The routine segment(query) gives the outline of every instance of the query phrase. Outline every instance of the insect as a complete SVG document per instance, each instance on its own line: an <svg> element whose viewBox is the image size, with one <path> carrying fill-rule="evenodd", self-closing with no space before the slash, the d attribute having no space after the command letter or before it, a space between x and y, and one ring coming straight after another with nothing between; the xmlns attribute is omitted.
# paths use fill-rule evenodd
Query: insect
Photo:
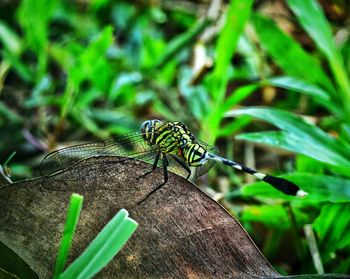
<svg viewBox="0 0 350 279"><path fill-rule="evenodd" d="M215 149L205 143L198 140L183 123L175 121L171 123L154 119L143 122L140 128L140 132L118 138L114 138L99 142L83 144L65 148L53 152L47 155L43 160L40 167L42 175L48 175L64 169L86 158L97 156L109 156L114 155L135 158L152 164L152 169L141 176L144 176L152 172L160 165L163 169L164 179L162 183L148 194L144 200L165 184L168 180L168 170L180 174L181 170L187 180L191 174L190 166L198 170L206 166L209 168L215 161L255 176L256 178L269 184L278 190L288 195L292 195L303 196L307 194L292 182L285 179L262 173L238 163L224 158L217 155Z"/></svg>

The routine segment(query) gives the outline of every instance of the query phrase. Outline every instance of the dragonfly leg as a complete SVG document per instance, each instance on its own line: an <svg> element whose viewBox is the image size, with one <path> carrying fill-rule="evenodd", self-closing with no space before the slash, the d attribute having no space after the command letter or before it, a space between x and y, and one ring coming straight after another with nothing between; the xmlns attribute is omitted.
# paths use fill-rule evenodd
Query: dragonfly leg
<svg viewBox="0 0 350 279"><path fill-rule="evenodd" d="M191 171L188 165L182 161L177 157L174 155L172 155L172 158L187 171L188 175L186 178L186 179L190 179L189 178L191 174Z"/></svg>
<svg viewBox="0 0 350 279"><path fill-rule="evenodd" d="M163 169L164 179L163 183L160 185L163 186L168 180L168 172L167 167L169 166L169 162L165 154L162 154Z"/></svg>
<svg viewBox="0 0 350 279"><path fill-rule="evenodd" d="M159 151L156 156L151 170L143 174L139 177L137 178L139 179L144 177L151 173L155 170L156 170L158 163L158 162L160 158L161 152Z"/></svg>
<svg viewBox="0 0 350 279"><path fill-rule="evenodd" d="M149 193L146 196L146 197L141 200L141 201L137 203L140 204L150 197L153 193L160 189L161 187L165 185L168 180L168 172L167 167L169 166L169 162L165 154L161 153L163 166L164 179L163 183L162 183L159 185ZM159 161L159 158L158 159Z"/></svg>

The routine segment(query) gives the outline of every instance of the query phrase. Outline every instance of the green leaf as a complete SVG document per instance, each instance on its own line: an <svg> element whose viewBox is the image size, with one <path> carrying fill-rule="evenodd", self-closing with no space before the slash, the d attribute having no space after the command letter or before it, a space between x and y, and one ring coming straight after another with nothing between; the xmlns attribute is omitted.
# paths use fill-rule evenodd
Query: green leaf
<svg viewBox="0 0 350 279"><path fill-rule="evenodd" d="M303 93L317 98L323 101L329 101L330 99L329 94L325 91L319 87L307 81L301 79L288 76L279 76L281 77L277 77L269 78L263 81L263 84L266 84L286 89L297 92Z"/></svg>
<svg viewBox="0 0 350 279"><path fill-rule="evenodd" d="M67 260L69 251L72 244L73 239L74 235L78 222L83 201L83 196L76 194L72 194L70 200L69 208L68 209L66 222L64 228L63 234L58 252L54 273L53 278L57 278L62 271Z"/></svg>
<svg viewBox="0 0 350 279"><path fill-rule="evenodd" d="M289 5L298 18L298 20L317 45L320 50L325 54L329 62L334 75L341 89L340 95L344 103L343 104L347 110L348 116L350 113L350 86L349 77L345 68L343 59L334 42L330 25L327 21L325 16L320 6L317 1L313 0L303 1L305 0L288 0ZM307 73L311 70L308 67Z"/></svg>
<svg viewBox="0 0 350 279"><path fill-rule="evenodd" d="M69 74L70 78L77 88L83 80L90 80L97 86L103 90L107 90L109 88L105 85L110 83L107 82L112 76L112 72L106 59L106 54L108 49L113 42L113 29L111 26L107 26L94 38L93 38L89 44L79 56L76 62L72 66L69 70Z"/></svg>
<svg viewBox="0 0 350 279"><path fill-rule="evenodd" d="M212 74L207 76L205 83L208 91L211 95L211 99L209 112L204 121L202 127L208 136L204 138L210 143L213 143L218 135L220 128L220 123L223 118L222 109L224 102L227 84L230 77L229 73L231 68L231 61L238 43L239 39L250 16L253 2L252 0L245 1L241 0L231 0L226 13L226 17L224 25L219 35L216 47L216 62L214 70Z"/></svg>
<svg viewBox="0 0 350 279"><path fill-rule="evenodd" d="M293 92L303 93L312 97L320 104L326 108L340 116L342 115L339 106L330 101L330 97L328 93L321 88L305 80L293 77L287 76L281 76L279 77L275 77L267 79L261 82L262 85L268 85L282 88L287 89Z"/></svg>
<svg viewBox="0 0 350 279"><path fill-rule="evenodd" d="M283 175L283 177L297 184L300 188L308 193L308 195L302 198L285 195L264 182L258 182L241 187L241 192L243 196L278 198L286 200L302 200L306 202L348 202L350 199L350 180L334 176L309 174L305 173L292 173L294 174Z"/></svg>
<svg viewBox="0 0 350 279"><path fill-rule="evenodd" d="M43 51L47 43L48 35L48 27L50 19L53 13L57 3L56 1L34 0L23 0L18 10L18 16L19 22L25 33L26 40L29 46L37 53L39 53L39 51Z"/></svg>
<svg viewBox="0 0 350 279"><path fill-rule="evenodd" d="M16 151L15 151L11 153L8 157L3 164L3 167L6 168L10 162L14 157L16 155Z"/></svg>
<svg viewBox="0 0 350 279"><path fill-rule="evenodd" d="M8 120L9 121L13 123L20 123L24 120L23 119L17 112L10 108L4 103L1 100L0 103L0 114L3 118Z"/></svg>
<svg viewBox="0 0 350 279"><path fill-rule="evenodd" d="M111 100L116 100L121 94L125 93L125 95L129 95L129 98L131 98L133 94L132 90L128 89L134 86L142 81L142 75L138 72L129 72L127 73L120 73L117 75L112 83L109 94L108 98Z"/></svg>
<svg viewBox="0 0 350 279"><path fill-rule="evenodd" d="M231 135L241 130L251 122L251 117L247 117L249 116L245 117L241 117L227 124L222 126L219 130L217 136L220 137L226 137Z"/></svg>
<svg viewBox="0 0 350 279"><path fill-rule="evenodd" d="M277 227L280 229L286 229L290 227L290 222L289 224L288 216L286 211L282 205L261 205L259 206L249 206L245 207L242 213L240 220L244 222L246 221L255 222L259 222L264 223L270 227L272 226Z"/></svg>
<svg viewBox="0 0 350 279"><path fill-rule="evenodd" d="M184 68L180 73L179 83L180 93L184 98L189 108L191 113L195 116L196 119L203 119L208 114L209 110L209 94L204 86L193 86L189 84L192 78L192 71L188 68Z"/></svg>
<svg viewBox="0 0 350 279"><path fill-rule="evenodd" d="M221 113L224 113L233 107L233 106L238 104L246 98L250 96L259 86L255 84L249 84L251 85L242 86L237 89L228 96L225 100L221 110Z"/></svg>
<svg viewBox="0 0 350 279"><path fill-rule="evenodd" d="M342 167L350 167L348 160L342 156L342 154L337 152L333 150L328 146L320 143L314 140L307 140L301 136L297 136L291 133L283 131L273 131L269 132L264 132L252 133L240 134L235 138L242 140L246 140L252 142L265 144L276 147L288 150L297 153L302 154L315 159L324 163Z"/></svg>
<svg viewBox="0 0 350 279"><path fill-rule="evenodd" d="M108 137L109 135L106 131L99 127L97 123L95 121L91 116L91 114L89 110L81 110L75 109L71 111L71 115L88 131L96 135L100 138L104 139Z"/></svg>
<svg viewBox="0 0 350 279"><path fill-rule="evenodd" d="M17 56L21 53L22 49L22 42L18 35L4 22L0 20L0 40L7 51L13 55Z"/></svg>
<svg viewBox="0 0 350 279"><path fill-rule="evenodd" d="M349 146L340 143L334 138L326 133L318 127L307 122L302 118L289 112L277 109L259 107L251 107L249 108L241 109L228 112L225 116L231 116L248 115L270 123L285 131L285 133L255 134L248 136L240 136L240 138L246 137L256 141L261 140L275 146L286 147L286 148L309 156L313 158L323 158L322 161L329 159L328 163L346 168L350 168L350 152ZM291 141L295 141L302 146L296 150L297 146ZM312 151L308 152L307 148L312 148ZM272 138L269 140L269 136Z"/></svg>
<svg viewBox="0 0 350 279"><path fill-rule="evenodd" d="M240 218L240 221L260 222L265 224L269 227L274 227L278 229L287 229L291 227L291 223L288 216L286 209L281 205L277 204L275 205L269 205L249 206L245 207ZM295 215L300 219L307 219L299 213ZM295 210L294 213L298 213Z"/></svg>
<svg viewBox="0 0 350 279"><path fill-rule="evenodd" d="M53 0L49 1L43 0L23 0L18 10L18 20L24 32L25 36L25 41L30 49L34 51L37 56L38 61L37 66L37 78L41 78L45 73L47 65L48 60L47 51L49 32L49 24L57 4L57 1Z"/></svg>
<svg viewBox="0 0 350 279"><path fill-rule="evenodd" d="M324 72L319 62L315 59L312 56L302 49L298 42L293 39L280 30L273 21L262 16L258 15L254 15L253 22L261 43L274 59L274 60L283 70L287 75L300 78L309 82L318 84L332 94L335 94L335 90L332 85L330 80Z"/></svg>
<svg viewBox="0 0 350 279"><path fill-rule="evenodd" d="M16 276L16 275L9 272L1 268L0 269L0 278L13 279L18 279L20 278Z"/></svg>
<svg viewBox="0 0 350 279"><path fill-rule="evenodd" d="M102 230L81 255L69 266L65 272L60 275L59 279L80 278L91 278L101 270L117 254L134 232L138 225L134 220L128 217L128 212L122 208Z"/></svg>
<svg viewBox="0 0 350 279"><path fill-rule="evenodd" d="M49 75L45 75L39 80L34 88L33 87L32 93L30 97L24 101L25 106L28 108L32 108L40 106L43 106L47 104L48 100L47 96L45 96L45 93L51 89L53 84L52 77Z"/></svg>
<svg viewBox="0 0 350 279"><path fill-rule="evenodd" d="M321 251L324 253L329 253L334 252L337 250L342 249L350 245L350 233L349 235L350 227L350 203L342 203L340 204L325 204L322 208L321 212L318 218L314 221L313 226L317 233L320 239L321 243Z"/></svg>
<svg viewBox="0 0 350 279"><path fill-rule="evenodd" d="M333 38L330 24L327 21L321 7L317 1L313 0L303 1L305 0L287 0L288 4L295 14L300 22L307 32L313 39L320 49L329 57L334 57L339 55L338 51L333 40Z"/></svg>
<svg viewBox="0 0 350 279"><path fill-rule="evenodd" d="M228 72L228 68L231 64L231 60L239 39L244 29L244 27L250 15L253 2L252 0L245 1L239 0L231 0L227 11L225 23L221 31L217 42L216 51L216 63L213 74L214 78L217 82L221 81L221 85L218 85L218 88L212 88L221 91L213 91L213 98L216 98L221 101L224 95L224 91L221 87L225 85L228 77L227 72Z"/></svg>
<svg viewBox="0 0 350 279"><path fill-rule="evenodd" d="M78 91L80 86L83 81L89 81L96 87L102 91L107 92L113 72L106 58L107 49L109 48L113 41L113 28L110 26L106 26L90 43L78 56L68 63L68 78L66 87L63 98L61 100L61 112L60 117L62 120L73 105L73 101L79 103L80 99L75 96L79 93ZM68 54L64 51L60 52L58 47L55 53L59 55ZM73 45L76 48L80 49L82 47ZM72 57L66 57L67 60Z"/></svg>
<svg viewBox="0 0 350 279"><path fill-rule="evenodd" d="M299 172L303 172L307 173L320 174L324 173L324 170L327 169L327 165L325 164L323 164L318 161L313 159L308 156L305 156L301 154L299 154L296 158L296 170Z"/></svg>

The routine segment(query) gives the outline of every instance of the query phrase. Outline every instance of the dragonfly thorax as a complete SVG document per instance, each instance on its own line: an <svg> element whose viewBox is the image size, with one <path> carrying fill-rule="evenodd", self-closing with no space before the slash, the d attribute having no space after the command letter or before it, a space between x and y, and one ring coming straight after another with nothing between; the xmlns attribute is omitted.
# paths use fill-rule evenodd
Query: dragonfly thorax
<svg viewBox="0 0 350 279"><path fill-rule="evenodd" d="M202 166L207 160L207 151L205 147L198 143L196 139L186 126L180 122L162 122L159 120L147 120L141 126L141 131L146 142L151 145L157 145L160 151L165 154L180 156L189 166Z"/></svg>

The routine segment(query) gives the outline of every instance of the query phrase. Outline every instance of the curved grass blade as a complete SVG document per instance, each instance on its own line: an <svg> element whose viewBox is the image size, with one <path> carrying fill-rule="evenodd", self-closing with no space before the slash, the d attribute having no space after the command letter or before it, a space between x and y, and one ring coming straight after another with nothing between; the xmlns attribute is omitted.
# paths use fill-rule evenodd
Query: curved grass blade
<svg viewBox="0 0 350 279"><path fill-rule="evenodd" d="M311 225L307 224L303 226L303 228L305 236L310 252L313 262L315 269L316 269L318 274L324 274L324 269L321 256L318 248L315 235Z"/></svg>
<svg viewBox="0 0 350 279"><path fill-rule="evenodd" d="M333 258L330 253L342 250L350 245L350 236L349 232L350 228L350 217L349 213L350 209L350 203L349 202L345 203L327 203L322 206L321 212L319 216L314 220L313 227L319 236L320 242L320 249L329 261Z"/></svg>
<svg viewBox="0 0 350 279"><path fill-rule="evenodd" d="M128 213L125 209L121 209L113 218L102 230L81 255L61 274L59 278L62 279L76 278L77 279L82 278L86 279L91 278L101 270L117 254L134 232L138 226L138 223L132 219L128 217Z"/></svg>
<svg viewBox="0 0 350 279"><path fill-rule="evenodd" d="M272 146L285 149L295 153L302 154L319 161L328 164L340 167L344 167L349 164L348 160L338 153L333 151L329 146L322 145L310 140L306 140L293 134L283 131L269 131L267 132L261 132L241 134L236 137L238 139L262 144L266 144Z"/></svg>
<svg viewBox="0 0 350 279"><path fill-rule="evenodd" d="M345 202L349 202L350 198L350 180L334 176L326 175L320 175L305 173L295 173L282 176L299 185L304 190L309 193L304 199L305 201L324 202L334 202L338 203ZM275 189L262 182L257 182L255 183L243 186L240 190L240 194L244 196L249 196L265 198L277 198L285 200L293 200L297 198L284 195ZM238 195L235 193L230 193L227 198Z"/></svg>
<svg viewBox="0 0 350 279"><path fill-rule="evenodd" d="M68 209L66 222L64 228L63 234L58 252L54 273L53 278L57 278L62 271L67 260L69 251L72 244L73 239L74 235L78 222L83 201L83 196L76 194L72 194L71 197L69 207Z"/></svg>
<svg viewBox="0 0 350 279"><path fill-rule="evenodd" d="M307 81L302 79L289 76L277 76L279 77L275 77L269 78L267 79L262 82L264 84L268 83L267 84L278 87L306 94L316 98L325 102L329 101L330 99L328 92L327 92L321 88Z"/></svg>
<svg viewBox="0 0 350 279"><path fill-rule="evenodd" d="M334 103L330 101L330 97L329 93L320 87L304 79L292 77L293 76L278 76L263 80L260 84L263 85L269 85L289 90L291 92L296 92L308 95L310 96L317 102L321 105L339 116L342 116L342 112L340 108Z"/></svg>
<svg viewBox="0 0 350 279"><path fill-rule="evenodd" d="M343 104L349 116L350 110L350 85L348 73L344 65L344 62L340 52L337 48L332 33L331 26L327 21L324 13L318 2L319 1L311 0L306 1L302 0L288 0L288 4L296 15L299 21L308 34L314 41L320 50L324 53L327 58L334 75L341 89L338 93L343 101Z"/></svg>
<svg viewBox="0 0 350 279"><path fill-rule="evenodd" d="M243 109L233 110L227 113L226 116L233 116L248 115L255 118L263 120L276 126L283 130L289 134L281 134L285 138L281 137L279 138L288 141L288 137L293 137L294 140L298 140L300 144L311 146L314 150L313 155L318 150L320 154L325 152L329 158L329 163L344 168L350 168L350 152L349 145L345 143L341 143L318 127L307 122L301 117L287 111L276 109L261 107L252 107ZM312 155L305 149L303 154ZM301 153L300 150L295 149L293 151ZM283 144L281 144L280 148L284 148ZM271 137L271 142L274 140ZM264 138L267 139L269 135ZM275 146L279 145L278 142Z"/></svg>
<svg viewBox="0 0 350 279"><path fill-rule="evenodd" d="M277 64L281 67L286 74L294 77L298 77L321 86L327 90L331 94L335 95L336 91L331 82L322 68L319 62L302 48L299 43L282 31L272 20L257 14L255 14L252 18L256 31L263 46L274 59ZM309 69L306 72L305 69Z"/></svg>

